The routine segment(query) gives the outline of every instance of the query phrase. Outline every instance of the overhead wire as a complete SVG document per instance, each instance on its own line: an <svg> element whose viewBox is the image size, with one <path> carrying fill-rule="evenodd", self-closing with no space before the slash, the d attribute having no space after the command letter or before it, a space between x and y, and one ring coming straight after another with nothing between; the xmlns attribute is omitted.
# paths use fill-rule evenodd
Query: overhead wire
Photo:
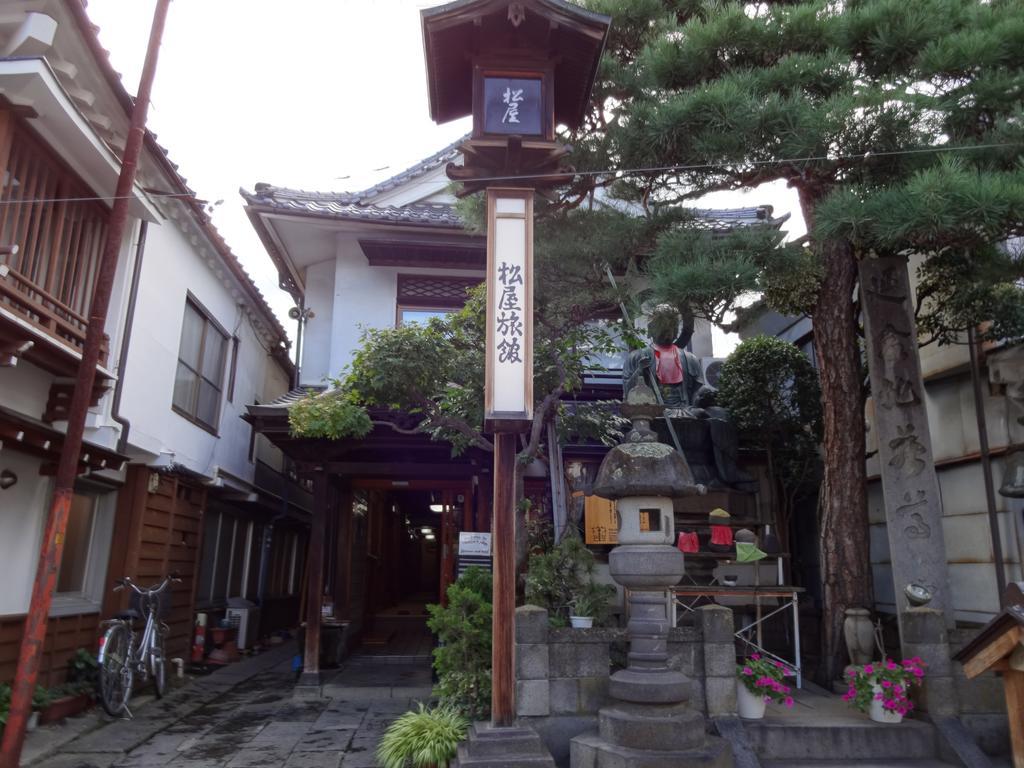
<svg viewBox="0 0 1024 768"><path fill-rule="evenodd" d="M531 179L560 178L569 175L576 177L607 176L618 177L656 173L673 173L702 170L734 170L745 167L763 167L775 165L796 165L814 162L833 162L843 160L870 160L874 158L949 152L962 152L993 149L1023 149L1024 143L1001 143L958 146L942 145L899 150L868 150L864 152L758 160L754 159L729 162L712 162L598 170L572 171L480 177L464 180L472 183L506 181L527 178ZM22 203L43 203L105 201L118 200L119 196L89 196L85 197L29 198L0 200L0 205L10 205ZM188 199L197 197L194 193L149 193L151 197ZM436 182L413 181L403 183L407 187L432 185ZM366 190L347 193L341 192L335 193L356 195ZM130 198L135 195L122 196Z"/></svg>

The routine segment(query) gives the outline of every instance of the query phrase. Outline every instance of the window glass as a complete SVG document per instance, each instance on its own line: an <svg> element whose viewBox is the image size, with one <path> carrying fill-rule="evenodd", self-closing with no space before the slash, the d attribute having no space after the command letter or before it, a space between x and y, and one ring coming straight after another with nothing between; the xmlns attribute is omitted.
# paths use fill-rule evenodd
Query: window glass
<svg viewBox="0 0 1024 768"><path fill-rule="evenodd" d="M194 402L196 386L198 381L197 375L193 372L184 364L179 362L176 372L173 397L173 404L179 408L188 412L192 411L192 403Z"/></svg>
<svg viewBox="0 0 1024 768"><path fill-rule="evenodd" d="M182 332L179 359L192 369L198 372L203 337L204 319L192 305L186 303Z"/></svg>
<svg viewBox="0 0 1024 768"><path fill-rule="evenodd" d="M64 551L57 581L57 592L84 592L85 582L96 507L96 496L76 493L72 496L65 539Z"/></svg>
<svg viewBox="0 0 1024 768"><path fill-rule="evenodd" d="M191 300L186 300L185 310L172 403L175 409L214 431L218 422L227 345L227 337L205 313Z"/></svg>
<svg viewBox="0 0 1024 768"><path fill-rule="evenodd" d="M199 388L199 397L195 415L198 419L206 424L211 425L216 422L220 391L211 386L205 379L200 381Z"/></svg>
<svg viewBox="0 0 1024 768"><path fill-rule="evenodd" d="M204 352L202 371L203 376L219 388L222 380L224 365L224 356L226 344L226 339L217 332L213 328L207 335Z"/></svg>
<svg viewBox="0 0 1024 768"><path fill-rule="evenodd" d="M452 313L450 310L434 309L401 309L400 314L400 325L406 325L413 324L426 325L431 318L442 318Z"/></svg>

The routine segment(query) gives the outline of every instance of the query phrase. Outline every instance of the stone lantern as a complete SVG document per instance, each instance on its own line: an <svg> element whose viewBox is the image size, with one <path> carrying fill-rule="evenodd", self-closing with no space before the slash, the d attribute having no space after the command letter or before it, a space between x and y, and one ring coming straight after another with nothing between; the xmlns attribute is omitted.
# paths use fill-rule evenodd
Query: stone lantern
<svg viewBox="0 0 1024 768"><path fill-rule="evenodd" d="M732 751L724 740L706 736L703 713L690 708L691 681L681 672L668 667L668 637L672 622L672 588L684 575L684 555L674 544L673 498L700 493L684 456L658 440L648 422L664 413L652 389L640 383L629 391L621 412L634 423L625 441L607 454L597 474L593 490L596 496L616 500L619 518L619 542L609 557L611 577L628 590L628 637L630 644L627 668L612 675L608 689L613 702L599 711L599 734L576 737L571 745L573 767L636 765L681 768L695 766L732 767Z"/></svg>

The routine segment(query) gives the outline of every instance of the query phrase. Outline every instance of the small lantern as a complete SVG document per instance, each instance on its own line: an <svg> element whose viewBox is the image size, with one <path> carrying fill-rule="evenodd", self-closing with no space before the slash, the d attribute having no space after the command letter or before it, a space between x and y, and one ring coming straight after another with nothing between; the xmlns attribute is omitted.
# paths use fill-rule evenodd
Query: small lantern
<svg viewBox="0 0 1024 768"><path fill-rule="evenodd" d="M463 0L421 11L431 117L438 123L473 115L472 137L463 144L464 165L447 167L448 177L465 183L460 196L484 189L495 177L527 177L533 189L571 180L571 174L559 175L558 166L570 149L556 144L555 131L559 124L575 129L582 125L589 103L591 90L610 25L610 18L559 0L526 0L522 2L495 2L491 0Z"/></svg>

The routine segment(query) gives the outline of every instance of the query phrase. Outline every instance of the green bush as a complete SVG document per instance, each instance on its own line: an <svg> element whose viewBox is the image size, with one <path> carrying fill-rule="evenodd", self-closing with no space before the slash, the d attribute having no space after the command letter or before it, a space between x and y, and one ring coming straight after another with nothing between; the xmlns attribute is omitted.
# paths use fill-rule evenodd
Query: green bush
<svg viewBox="0 0 1024 768"><path fill-rule="evenodd" d="M430 605L428 626L438 638L440 644L433 652L433 665L438 677L435 693L443 705L462 715L474 719L487 719L490 714L491 682L491 660L492 582L490 573L477 568L469 568L447 590L447 606Z"/></svg>
<svg viewBox="0 0 1024 768"><path fill-rule="evenodd" d="M570 615L583 615L592 616L598 624L606 622L610 609L609 602L614 595L614 586L593 583L593 576L595 563L593 555L579 538L567 536L548 551L531 554L526 575L525 595L527 603L548 609L550 623L555 626L566 626Z"/></svg>
<svg viewBox="0 0 1024 768"><path fill-rule="evenodd" d="M62 688L72 694L94 694L98 688L99 667L96 657L84 648L78 648L68 663L67 682Z"/></svg>
<svg viewBox="0 0 1024 768"><path fill-rule="evenodd" d="M452 708L443 706L428 710L421 702L417 711L406 712L388 727L378 747L377 758L383 768L422 768L445 766L450 759L455 756L458 744L464 739L469 723L464 717Z"/></svg>

